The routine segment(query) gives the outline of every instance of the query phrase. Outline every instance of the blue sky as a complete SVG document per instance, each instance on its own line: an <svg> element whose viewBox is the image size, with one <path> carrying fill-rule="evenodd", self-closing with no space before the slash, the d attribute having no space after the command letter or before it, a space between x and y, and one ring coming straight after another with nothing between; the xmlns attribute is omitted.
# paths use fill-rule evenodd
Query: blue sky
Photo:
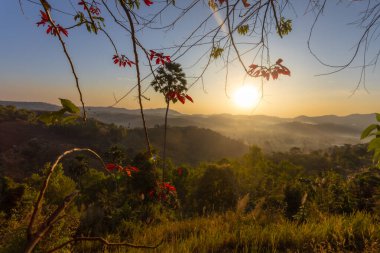
<svg viewBox="0 0 380 253"><path fill-rule="evenodd" d="M278 58L284 59L284 64L292 70L292 77L282 77L278 80L264 83L264 99L253 109L241 109L225 94L223 64L221 60L214 61L204 79L205 88L199 83L190 89L189 93L194 99L196 103L176 104L173 109L186 113L206 113L263 114L285 116L333 114L344 115L352 113L367 113L380 111L380 86L379 66L369 70L367 74L366 85L368 93L361 87L354 95L350 96L359 78L360 68L350 68L336 74L325 76L315 76L332 70L317 62L308 51L306 42L313 19L313 14L304 15L305 5L295 6L296 14L289 12L293 23L293 31L282 39L273 34L270 41L271 57L273 61ZM37 28L36 24L39 20L39 6L23 1L25 15L22 14L17 0L3 0L0 6L0 30L2 34L0 42L0 100L40 101L57 103L59 97L67 98L79 103L74 81L58 40L52 36L46 35L43 28ZM113 104L114 96L119 97L129 90L135 83L135 75L133 69L126 70L115 67L112 63L113 50L107 39L102 35L95 36L86 32L84 28L69 31L69 37L65 41L75 63L82 87L86 105L108 106ZM316 27L312 42L313 47L320 57L330 63L337 64L345 62L353 52L352 48L360 36L361 30L348 23L358 18L361 3L354 3L350 6L342 4L337 5L331 1ZM160 48L181 41L199 21L201 17L211 12L205 4L188 15L171 31L141 31L138 36L146 48ZM245 83L260 86L260 79L245 78L241 66L234 61L231 65L227 89L227 94L232 95L235 89ZM127 35L114 27L111 23L107 23L107 27L122 52L132 57L130 40ZM188 68L203 51L196 48L179 61L183 66L188 76L199 73L203 64ZM144 101L145 108L155 108L164 106L162 97L156 95L151 89L145 94L151 101ZM120 103L117 107L137 108L136 94L132 94ZM57 23L68 24L67 17L54 13ZM374 41L369 52L375 52L378 41ZM149 10L142 9L142 15L147 15ZM249 55L244 59L249 63ZM361 63L357 61L353 66L357 66ZM149 79L143 85L149 85Z"/></svg>

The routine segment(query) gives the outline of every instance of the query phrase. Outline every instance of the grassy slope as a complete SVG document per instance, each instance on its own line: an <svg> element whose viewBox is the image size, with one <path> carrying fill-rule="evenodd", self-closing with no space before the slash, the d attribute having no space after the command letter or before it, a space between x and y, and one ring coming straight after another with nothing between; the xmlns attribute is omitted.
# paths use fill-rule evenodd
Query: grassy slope
<svg viewBox="0 0 380 253"><path fill-rule="evenodd" d="M369 214L357 213L350 216L336 216L320 217L302 224L281 220L277 222L270 221L270 216L264 225L251 214L242 216L234 213L227 214L206 218L196 218L192 220L169 222L159 225L146 228L133 234L133 243L144 244L153 244L163 238L164 242L156 251L169 253L184 252L379 252L380 235L379 224ZM142 250L133 250L130 252L146 252Z"/></svg>

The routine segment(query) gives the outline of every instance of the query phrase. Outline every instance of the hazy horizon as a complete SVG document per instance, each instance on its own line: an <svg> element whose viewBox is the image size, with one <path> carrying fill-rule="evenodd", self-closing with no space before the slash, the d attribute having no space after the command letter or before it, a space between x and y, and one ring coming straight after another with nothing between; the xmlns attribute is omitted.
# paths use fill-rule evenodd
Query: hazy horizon
<svg viewBox="0 0 380 253"><path fill-rule="evenodd" d="M219 113L190 113L182 112L176 109L170 108L170 110L175 111L182 114L191 116L192 115L222 115L245 116L263 116L283 118L295 118L303 116L310 117L334 116L343 117L353 115L364 115L377 113L377 111L363 112L354 112L346 114L336 114L332 113L328 114L317 114L313 115L309 114L299 114L292 116L287 116L275 115L267 114L253 113L244 114L223 112ZM16 100L12 100L4 99L0 97L0 102L21 103L43 103L57 106L61 106L59 103L53 102L38 101ZM116 109L137 110L141 110L137 107L135 108L131 108L116 106L88 105L86 105L87 109L89 107L114 108ZM157 109L165 110L165 107L150 107L148 108L144 108L144 110L159 110Z"/></svg>

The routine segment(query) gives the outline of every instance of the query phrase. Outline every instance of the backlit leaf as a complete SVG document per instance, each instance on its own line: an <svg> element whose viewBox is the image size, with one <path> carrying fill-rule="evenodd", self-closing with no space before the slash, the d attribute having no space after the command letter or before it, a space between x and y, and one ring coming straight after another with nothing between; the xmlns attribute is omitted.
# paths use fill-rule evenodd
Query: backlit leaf
<svg viewBox="0 0 380 253"><path fill-rule="evenodd" d="M64 99L60 98L61 103L63 107L66 111L70 113L77 114L80 112L80 109L69 100L68 99Z"/></svg>
<svg viewBox="0 0 380 253"><path fill-rule="evenodd" d="M376 124L372 124L370 125L363 131L361 135L361 139L363 139L369 136L372 131L376 129L377 129L378 124L377 126Z"/></svg>

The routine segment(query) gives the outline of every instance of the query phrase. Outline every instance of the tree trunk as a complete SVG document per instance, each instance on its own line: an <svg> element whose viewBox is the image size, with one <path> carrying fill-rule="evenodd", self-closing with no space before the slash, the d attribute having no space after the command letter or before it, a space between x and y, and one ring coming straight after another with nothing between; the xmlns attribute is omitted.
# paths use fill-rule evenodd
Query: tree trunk
<svg viewBox="0 0 380 253"><path fill-rule="evenodd" d="M164 140L163 155L163 159L162 178L162 182L166 181L165 180L166 162L166 150L167 132L167 123L169 107L170 101L167 101L166 111L165 116L164 133Z"/></svg>

